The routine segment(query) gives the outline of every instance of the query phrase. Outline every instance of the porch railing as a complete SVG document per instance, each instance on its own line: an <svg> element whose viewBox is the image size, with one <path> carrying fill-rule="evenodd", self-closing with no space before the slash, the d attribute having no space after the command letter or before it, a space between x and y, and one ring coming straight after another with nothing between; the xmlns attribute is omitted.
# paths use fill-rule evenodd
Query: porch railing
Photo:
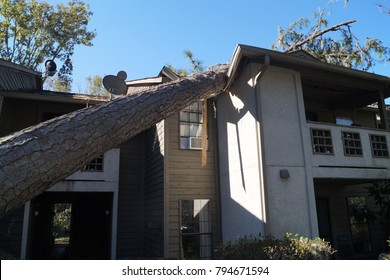
<svg viewBox="0 0 390 280"><path fill-rule="evenodd" d="M385 169L390 168L389 146L390 142L390 132L383 130L350 126L346 126L309 122L307 124L311 138L312 160L313 167L345 167L356 168L379 169Z"/></svg>

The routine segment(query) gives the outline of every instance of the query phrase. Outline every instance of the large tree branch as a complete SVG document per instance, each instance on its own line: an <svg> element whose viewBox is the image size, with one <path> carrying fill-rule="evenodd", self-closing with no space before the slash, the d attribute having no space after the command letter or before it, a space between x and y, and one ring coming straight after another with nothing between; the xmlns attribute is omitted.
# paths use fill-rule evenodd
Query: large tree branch
<svg viewBox="0 0 390 280"><path fill-rule="evenodd" d="M294 44L284 51L285 52L287 53L295 50L318 37L326 33L339 30L342 26L348 26L348 25L353 23L357 21L355 20L348 20L350 21L343 22L326 29L322 30L320 30L314 33L309 37L301 41Z"/></svg>
<svg viewBox="0 0 390 280"><path fill-rule="evenodd" d="M79 110L26 129L9 136L0 139L0 216L2 216L43 192L55 183L65 178L81 168L90 161L110 149L116 147L170 115L198 100L220 93L226 84L226 78L227 66L215 72L211 71L149 89L137 95L125 96L100 105Z"/></svg>

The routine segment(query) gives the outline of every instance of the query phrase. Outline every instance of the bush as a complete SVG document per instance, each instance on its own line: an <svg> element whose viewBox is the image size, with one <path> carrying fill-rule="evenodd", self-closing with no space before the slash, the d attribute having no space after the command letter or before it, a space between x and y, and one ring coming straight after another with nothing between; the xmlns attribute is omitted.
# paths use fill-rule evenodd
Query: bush
<svg viewBox="0 0 390 280"><path fill-rule="evenodd" d="M287 234L283 239L246 237L239 239L236 243L228 242L219 246L218 250L222 259L256 260L256 259L267 260L325 260L330 258L335 251L330 245L329 243L320 238L311 239L297 235Z"/></svg>
<svg viewBox="0 0 390 280"><path fill-rule="evenodd" d="M13 255L6 252L2 250L0 250L0 260L16 260L17 258Z"/></svg>

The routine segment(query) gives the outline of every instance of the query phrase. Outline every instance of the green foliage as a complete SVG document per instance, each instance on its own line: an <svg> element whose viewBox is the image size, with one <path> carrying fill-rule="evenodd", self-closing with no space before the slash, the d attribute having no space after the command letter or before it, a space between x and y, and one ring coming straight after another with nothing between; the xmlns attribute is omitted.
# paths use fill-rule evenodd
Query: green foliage
<svg viewBox="0 0 390 280"><path fill-rule="evenodd" d="M382 226L384 230L384 242L386 238L390 233L390 181L388 180L372 184L371 186L367 188L368 191L368 195L373 197L375 201L375 204L378 208L378 210L374 212L379 219L379 221Z"/></svg>
<svg viewBox="0 0 390 280"><path fill-rule="evenodd" d="M53 236L56 237L65 237L69 236L71 223L70 224L71 218L71 204L59 203L61 204L55 204L54 206L53 231Z"/></svg>
<svg viewBox="0 0 390 280"><path fill-rule="evenodd" d="M2 250L0 250L0 260L16 260L17 258L13 255L6 252Z"/></svg>
<svg viewBox="0 0 390 280"><path fill-rule="evenodd" d="M246 237L239 239L236 243L229 242L219 246L218 251L220 252L222 259L263 260L325 260L330 258L330 257L335 251L330 245L330 244L322 239L318 238L311 239L296 235L294 236L288 233L283 239Z"/></svg>
<svg viewBox="0 0 390 280"><path fill-rule="evenodd" d="M93 75L95 76L88 76L86 79L87 83L87 87L86 94L92 95L103 96L109 96L109 92L105 90L102 84L103 79L102 77L98 75Z"/></svg>
<svg viewBox="0 0 390 280"><path fill-rule="evenodd" d="M188 49L187 49L185 50L184 51L184 55L189 61L191 65L191 69L180 68L176 68L171 65L172 64L167 64L167 67L178 75L184 77L188 76L195 73L200 73L204 71L203 63L202 61L195 58L192 52Z"/></svg>
<svg viewBox="0 0 390 280"><path fill-rule="evenodd" d="M331 0L326 6L313 14L313 22L306 18L301 18L294 22L285 30L280 27L278 31L279 35L277 40L273 46L273 49L286 52L290 52L298 50L304 50L320 60L329 63L366 71L373 67L377 61L381 63L388 61L390 56L390 49L383 45L382 41L378 39L367 37L363 43L356 37L352 31L351 26L357 20L352 20L329 26L329 22L327 18L332 14L327 5L337 1ZM349 1L344 1L345 6Z"/></svg>
<svg viewBox="0 0 390 280"><path fill-rule="evenodd" d="M60 78L70 85L71 81L71 76L73 68L71 58L74 52L74 46L79 45L92 46L91 41L96 37L96 32L87 29L92 13L89 9L89 5L81 1L71 0L66 5L60 4L53 6L45 2L21 0L0 0L0 57L24 66L37 70L40 65L47 59L59 59L63 64L58 73Z"/></svg>

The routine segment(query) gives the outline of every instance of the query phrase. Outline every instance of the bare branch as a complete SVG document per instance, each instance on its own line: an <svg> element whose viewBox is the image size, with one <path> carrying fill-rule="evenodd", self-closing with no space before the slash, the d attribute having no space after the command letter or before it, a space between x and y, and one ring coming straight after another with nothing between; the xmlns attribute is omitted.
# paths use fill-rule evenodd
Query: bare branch
<svg viewBox="0 0 390 280"><path fill-rule="evenodd" d="M287 49L288 50L283 51L287 53L293 51L318 37L323 35L324 34L332 31L336 31L340 29L341 27L346 26L350 26L348 25L356 22L356 20L348 20L350 21L343 22L326 29L322 30L320 30L314 33L309 37L291 46Z"/></svg>

